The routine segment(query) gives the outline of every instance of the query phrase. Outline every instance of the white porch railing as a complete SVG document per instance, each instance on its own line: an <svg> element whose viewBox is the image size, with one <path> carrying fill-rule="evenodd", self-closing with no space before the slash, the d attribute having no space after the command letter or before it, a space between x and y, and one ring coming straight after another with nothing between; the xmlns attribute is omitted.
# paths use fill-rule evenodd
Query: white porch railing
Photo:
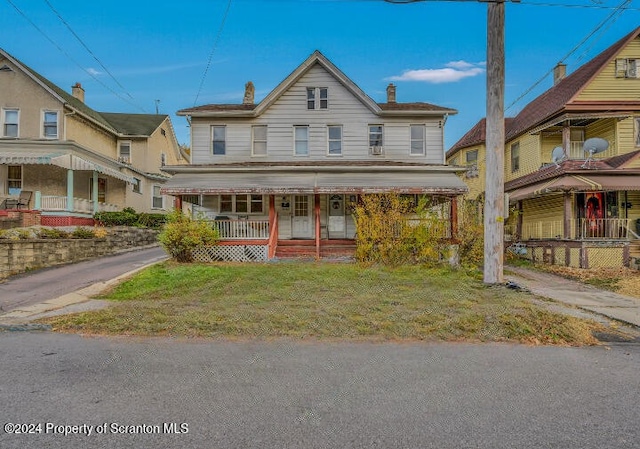
<svg viewBox="0 0 640 449"><path fill-rule="evenodd" d="M629 228L633 219L615 218L609 218L607 219L573 219L569 220L570 227L568 237L575 240L589 239L618 240L626 240L630 237ZM523 223L520 238L521 240L540 239L555 239L564 238L564 220L557 220L555 221L540 221ZM512 234L515 230L511 229Z"/></svg>
<svg viewBox="0 0 640 449"><path fill-rule="evenodd" d="M222 240L247 239L269 239L269 220L208 220L212 227L218 231Z"/></svg>
<svg viewBox="0 0 640 449"><path fill-rule="evenodd" d="M68 200L66 196L56 196L42 195L41 200L40 209L43 211L60 212L65 211L69 211L68 206ZM73 198L73 203L71 212L92 214L94 212L93 207L93 201L91 200L80 198ZM111 212L119 210L118 206L112 204L102 203L98 203L98 212Z"/></svg>
<svg viewBox="0 0 640 449"><path fill-rule="evenodd" d="M583 149L584 141L570 141L569 159L573 159L582 160L587 158L589 154L585 154ZM599 159L609 157L616 155L615 144L610 142L610 144L607 150L603 152L594 154L592 157L595 159Z"/></svg>

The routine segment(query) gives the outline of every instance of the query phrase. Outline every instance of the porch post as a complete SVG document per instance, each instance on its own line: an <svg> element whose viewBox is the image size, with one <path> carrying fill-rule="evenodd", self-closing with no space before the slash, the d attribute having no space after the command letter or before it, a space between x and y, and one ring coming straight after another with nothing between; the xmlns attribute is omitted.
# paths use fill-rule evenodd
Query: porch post
<svg viewBox="0 0 640 449"><path fill-rule="evenodd" d="M42 195L40 190L34 192L34 210L41 210L42 208Z"/></svg>
<svg viewBox="0 0 640 449"><path fill-rule="evenodd" d="M452 197L450 205L450 235L452 240L455 240L457 238L458 224L458 210L457 197Z"/></svg>
<svg viewBox="0 0 640 449"><path fill-rule="evenodd" d="M74 173L72 169L68 169L67 172L67 211L73 212L74 203L73 199L74 189Z"/></svg>
<svg viewBox="0 0 640 449"><path fill-rule="evenodd" d="M519 240L522 238L523 216L523 207L522 200L517 201L517 208L518 212L516 224L516 239Z"/></svg>
<svg viewBox="0 0 640 449"><path fill-rule="evenodd" d="M316 258L320 259L320 197L319 193L314 195L315 211L315 230L316 252Z"/></svg>
<svg viewBox="0 0 640 449"><path fill-rule="evenodd" d="M92 199L91 197L93 208L93 212L94 214L98 212L98 178L98 172L94 171L93 170L92 177Z"/></svg>
<svg viewBox="0 0 640 449"><path fill-rule="evenodd" d="M564 212L563 210L564 218L564 224L563 239L571 239L571 224L572 202L572 196L570 192L564 192Z"/></svg>
<svg viewBox="0 0 640 449"><path fill-rule="evenodd" d="M570 129L570 123L571 122L567 121L563 123L562 134L562 146L564 150L565 156L567 158L569 158L571 154L570 141L570 135L571 137Z"/></svg>
<svg viewBox="0 0 640 449"><path fill-rule="evenodd" d="M179 210L182 211L183 201L182 202L182 197L183 196L179 195L175 197L174 204L174 208Z"/></svg>

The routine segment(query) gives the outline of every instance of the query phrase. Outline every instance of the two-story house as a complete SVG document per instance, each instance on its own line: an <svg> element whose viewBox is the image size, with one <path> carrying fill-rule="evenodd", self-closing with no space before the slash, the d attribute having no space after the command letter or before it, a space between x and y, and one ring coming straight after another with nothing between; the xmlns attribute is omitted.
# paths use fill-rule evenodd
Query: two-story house
<svg viewBox="0 0 640 449"><path fill-rule="evenodd" d="M630 33L567 76L565 66L560 64L554 69L554 85L523 108L516 116L505 120L505 189L512 211L506 237L513 239L526 246L527 255L535 260L577 267L623 266L633 262L633 258L640 257L640 246L638 242L640 211L640 27ZM485 173L485 131L483 118L446 153L449 164L467 166L467 171L463 176L470 186L469 199L483 197Z"/></svg>
<svg viewBox="0 0 640 449"><path fill-rule="evenodd" d="M287 247L297 246L298 253L321 256L341 242L352 246L356 230L352 216L352 208L361 194L391 192L402 194L439 196L454 203L456 196L468 190L452 169L444 164L444 128L447 117L458 111L425 103L400 103L395 100L396 88L392 84L387 87L387 103L376 103L317 50L311 55L260 102L255 105L253 83L247 83L244 101L240 104L211 104L182 110L177 113L188 118L191 128L191 160L189 165L165 168L175 176L162 188L165 193L176 196L194 212L216 220L223 239L220 257L262 259L284 254Z"/></svg>
<svg viewBox="0 0 640 449"><path fill-rule="evenodd" d="M98 211L115 210L130 206L140 212L161 212L172 207L173 199L164 197L159 191L170 176L162 170L164 165L177 165L182 159L170 118L166 115L154 114L133 114L97 112L84 103L85 91L79 83L73 84L71 95L0 48L0 200L1 208L19 208L40 211L42 225L84 225L93 223L92 215Z"/></svg>

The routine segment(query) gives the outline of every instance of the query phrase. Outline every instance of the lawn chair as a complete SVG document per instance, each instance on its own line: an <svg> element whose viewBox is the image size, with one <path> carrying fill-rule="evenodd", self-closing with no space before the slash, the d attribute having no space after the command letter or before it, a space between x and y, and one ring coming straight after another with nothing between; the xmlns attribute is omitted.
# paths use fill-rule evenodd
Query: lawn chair
<svg viewBox="0 0 640 449"><path fill-rule="evenodd" d="M32 196L32 191L21 190L18 199L11 200L7 199L7 207L11 202L12 207L18 209L25 208L29 209L29 203Z"/></svg>

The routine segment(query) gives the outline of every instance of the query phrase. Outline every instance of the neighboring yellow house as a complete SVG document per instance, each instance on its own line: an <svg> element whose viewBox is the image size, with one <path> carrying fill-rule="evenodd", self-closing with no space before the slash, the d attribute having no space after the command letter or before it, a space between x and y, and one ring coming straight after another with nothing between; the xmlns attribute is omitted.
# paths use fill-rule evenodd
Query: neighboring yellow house
<svg viewBox="0 0 640 449"><path fill-rule="evenodd" d="M527 255L535 260L578 267L593 267L637 265L640 258L640 98L640 27L567 76L565 65L558 65L554 72L554 86L528 104L516 117L505 119L505 188L512 212L505 237L526 246ZM447 152L447 163L454 165L471 165L466 175L470 190L468 198L476 199L484 193L485 128L483 119ZM476 164L467 164L470 158Z"/></svg>
<svg viewBox="0 0 640 449"><path fill-rule="evenodd" d="M171 176L163 171L163 166L184 163L169 116L156 114L133 114L96 112L84 103L85 90L77 82L69 94L0 48L0 209L19 208L40 211L42 225L84 225L93 223L92 215L99 211L116 211L129 206L140 212L164 212L172 207L172 198L160 195L160 189Z"/></svg>

